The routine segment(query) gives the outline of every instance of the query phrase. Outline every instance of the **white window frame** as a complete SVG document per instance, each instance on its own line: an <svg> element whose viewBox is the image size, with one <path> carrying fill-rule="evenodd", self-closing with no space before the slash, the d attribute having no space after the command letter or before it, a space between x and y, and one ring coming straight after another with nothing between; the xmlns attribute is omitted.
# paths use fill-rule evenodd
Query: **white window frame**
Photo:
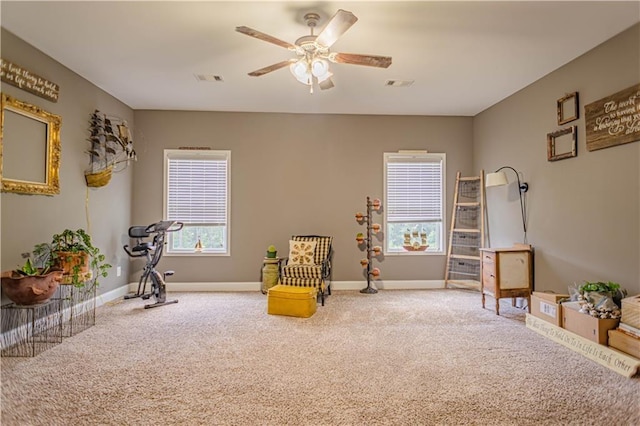
<svg viewBox="0 0 640 426"><path fill-rule="evenodd" d="M446 208L445 202L446 186L446 153L412 152L403 152L401 151L384 153L384 159L383 174L384 182L383 189L384 193L383 210L384 212L383 227L385 234L388 228L388 216L389 212L388 205L388 164L391 162L440 162L441 166L440 210L440 221L442 228L440 234L440 250L414 251L407 251L397 252L388 250L389 237L384 239L384 254L392 256L401 255L415 256L416 255L444 255L446 252L446 220L445 216Z"/></svg>
<svg viewBox="0 0 640 426"><path fill-rule="evenodd" d="M171 243L172 233L167 233L167 246L165 251L165 255L170 256L230 256L231 250L230 243L231 239L230 210L231 201L230 197L231 193L231 151L227 150L193 150L171 149L164 149L163 202L163 214L164 220L169 220L168 215L169 160L174 159L189 159L226 161L226 204L225 245L224 249L208 249L205 247L203 251L199 252L194 251L176 251L171 249ZM201 224L205 226L208 224Z"/></svg>

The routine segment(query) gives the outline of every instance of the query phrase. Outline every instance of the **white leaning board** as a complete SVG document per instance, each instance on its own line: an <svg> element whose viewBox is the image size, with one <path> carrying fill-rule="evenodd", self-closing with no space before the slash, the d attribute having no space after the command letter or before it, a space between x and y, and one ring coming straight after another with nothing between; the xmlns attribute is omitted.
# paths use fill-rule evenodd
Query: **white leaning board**
<svg viewBox="0 0 640 426"><path fill-rule="evenodd" d="M640 360L632 356L612 348L605 346L584 338L567 330L549 323L530 314L526 314L526 327L568 348L573 350L594 361L604 366L609 368L617 373L630 378L635 375L640 367Z"/></svg>

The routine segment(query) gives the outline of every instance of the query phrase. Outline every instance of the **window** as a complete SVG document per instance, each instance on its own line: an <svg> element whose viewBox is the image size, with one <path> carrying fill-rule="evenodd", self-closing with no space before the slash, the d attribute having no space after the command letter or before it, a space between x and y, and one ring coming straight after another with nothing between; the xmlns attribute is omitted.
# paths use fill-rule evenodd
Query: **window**
<svg viewBox="0 0 640 426"><path fill-rule="evenodd" d="M444 253L443 235L445 154L411 153L400 153L384 153L384 201L385 253L389 254L402 253L432 253L440 254ZM425 237L428 247L425 251L409 251L404 248L405 242L405 233L409 236L411 243L419 242Z"/></svg>
<svg viewBox="0 0 640 426"><path fill-rule="evenodd" d="M202 245L201 253L229 255L229 211L230 151L186 150L164 150L164 179L165 183L164 200L164 217L168 220L175 220L185 223L181 231L168 233L167 254L194 254L199 240Z"/></svg>

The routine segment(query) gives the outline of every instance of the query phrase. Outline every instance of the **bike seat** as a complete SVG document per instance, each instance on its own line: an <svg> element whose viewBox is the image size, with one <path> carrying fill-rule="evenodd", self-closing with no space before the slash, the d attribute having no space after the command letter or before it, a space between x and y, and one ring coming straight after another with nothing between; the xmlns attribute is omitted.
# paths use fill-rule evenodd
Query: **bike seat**
<svg viewBox="0 0 640 426"><path fill-rule="evenodd" d="M148 251L156 249L155 248L155 247L152 243L148 242L142 242L132 248L132 252L144 252Z"/></svg>
<svg viewBox="0 0 640 426"><path fill-rule="evenodd" d="M150 233L146 231L147 226L133 226L129 228L128 233L130 238L142 238L149 237Z"/></svg>

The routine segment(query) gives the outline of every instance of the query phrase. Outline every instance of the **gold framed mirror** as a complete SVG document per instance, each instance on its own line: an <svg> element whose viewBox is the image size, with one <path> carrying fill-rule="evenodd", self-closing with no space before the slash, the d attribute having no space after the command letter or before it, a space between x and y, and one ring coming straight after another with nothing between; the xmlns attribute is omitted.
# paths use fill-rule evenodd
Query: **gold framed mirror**
<svg viewBox="0 0 640 426"><path fill-rule="evenodd" d="M61 117L2 93L1 98L0 127L0 181L2 191L26 194L54 195L60 193L59 174L61 147L60 137Z"/></svg>

